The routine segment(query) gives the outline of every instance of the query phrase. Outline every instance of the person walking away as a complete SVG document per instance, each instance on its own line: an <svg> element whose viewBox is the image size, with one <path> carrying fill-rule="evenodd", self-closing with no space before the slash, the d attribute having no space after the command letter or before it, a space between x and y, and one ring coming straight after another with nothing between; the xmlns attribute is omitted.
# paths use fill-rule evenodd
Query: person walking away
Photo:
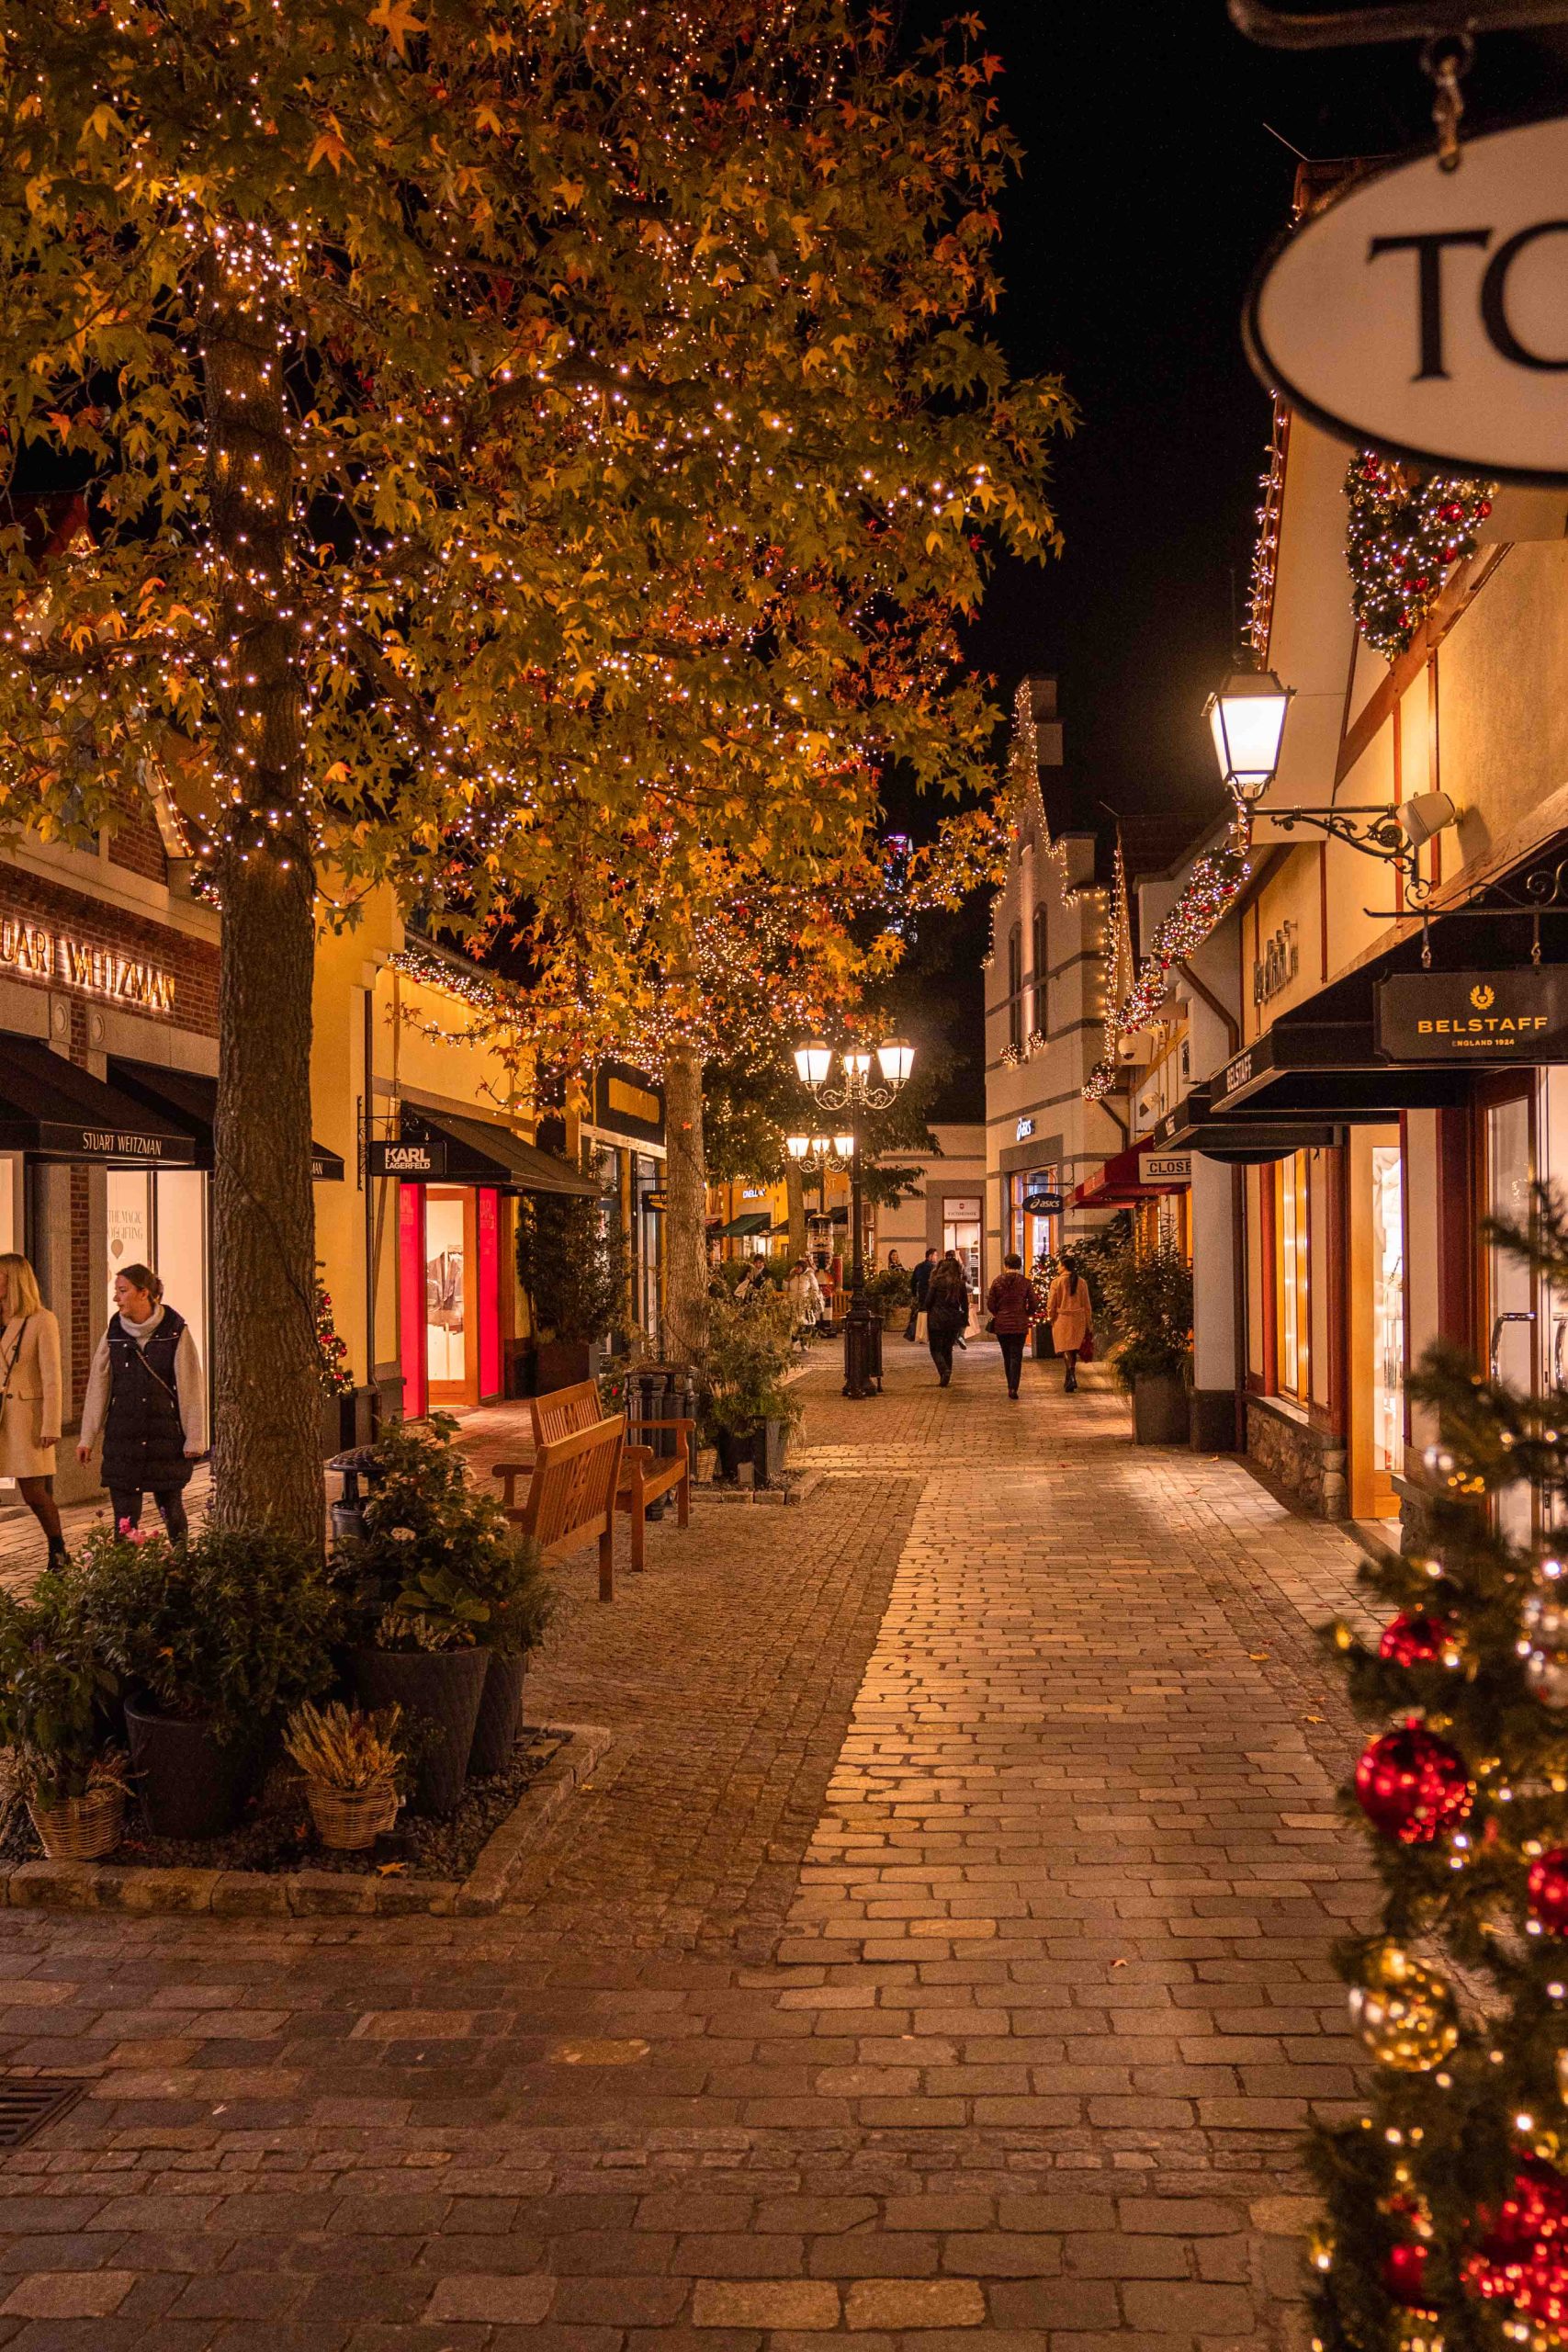
<svg viewBox="0 0 1568 2352"><path fill-rule="evenodd" d="M1004 1257L1004 1272L994 1280L987 1295L987 1308L1001 1351L1009 1397L1018 1401L1025 1340L1034 1305L1034 1288L1023 1272L1021 1255L1011 1251Z"/></svg>
<svg viewBox="0 0 1568 2352"><path fill-rule="evenodd" d="M950 1384L953 1367L953 1349L967 1320L969 1305L968 1288L957 1253L950 1250L932 1271L926 1296L929 1349L943 1388Z"/></svg>
<svg viewBox="0 0 1568 2352"><path fill-rule="evenodd" d="M933 1246L927 1249L922 1262L914 1268L911 1274L912 1301L905 1334L906 1340L914 1341L918 1336L918 1323L919 1316L926 1312L929 1287L938 1257L937 1250Z"/></svg>
<svg viewBox="0 0 1568 2352"><path fill-rule="evenodd" d="M103 1439L102 1476L109 1489L116 1528L138 1528L145 1492L153 1493L171 1541L183 1541L189 1529L183 1498L194 1464L207 1450L205 1386L196 1342L184 1317L164 1302L163 1282L149 1267L137 1263L118 1273L113 1286L118 1309L93 1358L77 1452L85 1462L101 1432Z"/></svg>
<svg viewBox="0 0 1568 2352"><path fill-rule="evenodd" d="M1092 1329L1092 1307L1088 1283L1078 1272L1074 1259L1065 1255L1047 1301L1047 1315L1052 1326L1053 1341L1057 1354L1064 1358L1066 1365L1064 1394L1076 1393L1077 1356Z"/></svg>
<svg viewBox="0 0 1568 2352"><path fill-rule="evenodd" d="M16 1481L20 1496L47 1537L49 1568L63 1566L68 1558L53 1489L57 1446L62 1428L62 1400L59 1330L56 1316L43 1306L34 1269L24 1255L8 1251L0 1255L4 1296L0 1306L0 1476Z"/></svg>

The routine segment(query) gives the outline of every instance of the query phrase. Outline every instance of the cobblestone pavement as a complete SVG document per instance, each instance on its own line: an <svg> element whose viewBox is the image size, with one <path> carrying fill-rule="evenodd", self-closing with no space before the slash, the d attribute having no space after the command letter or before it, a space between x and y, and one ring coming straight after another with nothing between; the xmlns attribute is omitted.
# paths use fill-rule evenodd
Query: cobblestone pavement
<svg viewBox="0 0 1568 2352"><path fill-rule="evenodd" d="M0 2344L47 2352L802 2352L835 2335L868 2352L953 2352L986 2329L1010 2352L1216 2352L1293 2341L1300 2124L1349 2095L1352 2054L1327 1947L1371 1893L1328 1802L1352 1733L1316 1667L1308 1622L1349 1593L1353 1549L1337 1532L1294 1521L1235 1463L1132 1449L1122 1405L1098 1387L1066 1404L1050 1366L1028 1367L1023 1404L1006 1405L994 1350L974 1345L943 1395L922 1356L891 1342L886 1396L849 1406L827 1367L807 1381L808 1451L823 1480L799 1508L707 1504L690 1534L650 1529L649 1572L605 1611L590 1602L591 1563L567 1568L568 1612L529 1712L609 1724L615 1744L496 1919L288 1923L0 1915L0 2029L9 2066L82 2073L89 2096L31 2146L0 2158Z"/></svg>

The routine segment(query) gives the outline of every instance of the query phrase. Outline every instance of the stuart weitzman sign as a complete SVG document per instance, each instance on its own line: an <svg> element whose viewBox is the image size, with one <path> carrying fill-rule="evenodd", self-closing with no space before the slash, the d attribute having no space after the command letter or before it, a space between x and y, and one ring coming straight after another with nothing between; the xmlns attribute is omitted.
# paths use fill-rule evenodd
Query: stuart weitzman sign
<svg viewBox="0 0 1568 2352"><path fill-rule="evenodd" d="M1267 262L1249 296L1243 331L1254 370L1292 405L1339 437L1468 472L1540 483L1568 483L1568 119L1559 118L1467 141L1460 169L1445 174L1431 153L1364 178L1303 221Z"/></svg>
<svg viewBox="0 0 1568 2352"><path fill-rule="evenodd" d="M1376 1036L1379 1052L1395 1061L1425 1060L1530 1063L1568 1059L1568 973L1559 967L1453 972L1426 972L1384 979L1376 989Z"/></svg>

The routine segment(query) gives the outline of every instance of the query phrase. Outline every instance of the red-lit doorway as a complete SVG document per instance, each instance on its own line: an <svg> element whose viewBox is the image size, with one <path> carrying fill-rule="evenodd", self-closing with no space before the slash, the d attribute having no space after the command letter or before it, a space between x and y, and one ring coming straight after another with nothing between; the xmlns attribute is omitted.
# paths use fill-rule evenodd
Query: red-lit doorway
<svg viewBox="0 0 1568 2352"><path fill-rule="evenodd" d="M400 1198L400 1328L405 1414L413 1417L430 1410L470 1407L501 1395L503 1317L500 1195L491 1188L404 1184Z"/></svg>

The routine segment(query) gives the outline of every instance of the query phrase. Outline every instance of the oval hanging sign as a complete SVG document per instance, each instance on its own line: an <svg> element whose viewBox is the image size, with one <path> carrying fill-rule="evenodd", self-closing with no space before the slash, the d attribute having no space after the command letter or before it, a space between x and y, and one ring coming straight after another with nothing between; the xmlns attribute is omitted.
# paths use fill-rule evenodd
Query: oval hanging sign
<svg viewBox="0 0 1568 2352"><path fill-rule="evenodd" d="M1250 363L1268 386L1333 435L1399 456L1465 472L1530 483L1568 483L1568 117L1489 133L1466 143L1459 169L1445 174L1430 153L1360 180L1292 232L1262 267L1249 296L1243 327Z"/></svg>

